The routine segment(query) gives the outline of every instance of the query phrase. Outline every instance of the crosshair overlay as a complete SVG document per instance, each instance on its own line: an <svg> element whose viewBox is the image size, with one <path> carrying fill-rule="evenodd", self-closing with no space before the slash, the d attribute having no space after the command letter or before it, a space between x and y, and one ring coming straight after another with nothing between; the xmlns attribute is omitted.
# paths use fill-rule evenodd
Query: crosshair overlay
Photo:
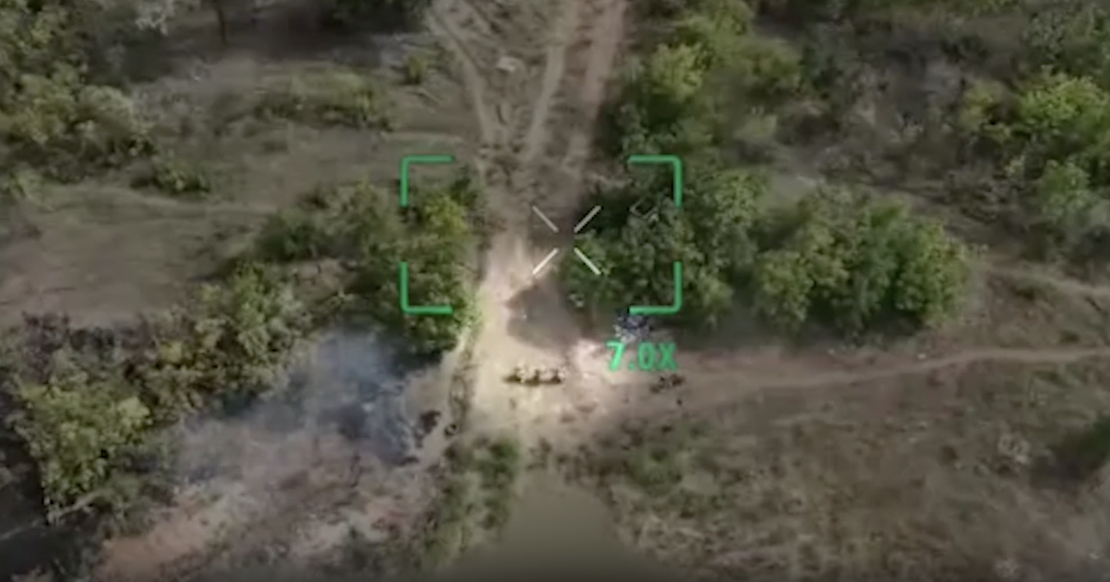
<svg viewBox="0 0 1110 582"><path fill-rule="evenodd" d="M560 252L560 248L553 248L532 268L532 275L536 276L555 259ZM601 271L595 263L578 247L573 247L573 254L596 275L601 276ZM595 206L573 227L574 234L580 233L600 211L601 206ZM545 225L554 234L559 234L560 231L556 224L540 211L534 204L531 210Z"/></svg>

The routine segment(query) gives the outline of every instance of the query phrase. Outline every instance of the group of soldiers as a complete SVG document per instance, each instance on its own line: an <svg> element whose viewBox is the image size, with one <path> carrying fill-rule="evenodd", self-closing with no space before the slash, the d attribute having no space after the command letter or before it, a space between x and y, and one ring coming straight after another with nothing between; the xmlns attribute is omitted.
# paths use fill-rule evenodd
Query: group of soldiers
<svg viewBox="0 0 1110 582"><path fill-rule="evenodd" d="M509 376L509 381L519 384L533 385L550 384L561 384L566 378L566 370L561 367L548 367L550 368L528 366L524 364L518 364Z"/></svg>
<svg viewBox="0 0 1110 582"><path fill-rule="evenodd" d="M536 367L523 364L518 364L510 374L507 380L515 384L534 385L551 385L563 383L567 377L567 371L561 367ZM662 392L682 385L686 379L681 375L676 373L661 375L652 386L651 390L655 393Z"/></svg>

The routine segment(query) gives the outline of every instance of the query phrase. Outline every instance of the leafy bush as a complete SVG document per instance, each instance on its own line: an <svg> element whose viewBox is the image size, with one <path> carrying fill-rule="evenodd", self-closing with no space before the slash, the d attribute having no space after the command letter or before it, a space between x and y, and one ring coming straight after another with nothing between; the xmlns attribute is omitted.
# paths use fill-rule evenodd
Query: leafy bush
<svg viewBox="0 0 1110 582"><path fill-rule="evenodd" d="M1033 216L1043 221L1050 231L1073 239L1067 242L1079 242L1071 237L1081 237L1104 218L1107 201L1101 198L1092 186L1090 177L1086 170L1072 162L1059 162L1052 160L1046 164L1042 174L1030 185L1029 200Z"/></svg>
<svg viewBox="0 0 1110 582"><path fill-rule="evenodd" d="M470 176L465 174L450 183L415 193L419 202L406 212L399 209L394 197L367 183L314 190L297 209L275 215L263 229L254 255L259 259L278 263L338 258L346 267L345 309L374 325L383 326L403 337L406 347L418 353L432 353L453 348L461 332L475 317L472 293L474 254L483 234L485 217L480 193ZM409 299L413 305L453 305L454 313L443 317L411 317L400 312L399 260L406 260L409 268Z"/></svg>
<svg viewBox="0 0 1110 582"><path fill-rule="evenodd" d="M3 69L0 73L0 146L0 161L7 169L27 163L52 178L68 180L78 179L99 168L119 165L150 150L146 126L130 100L116 89L91 84L86 74L86 54L82 47L81 26L68 5L51 2L41 3L14 0L0 5L0 53L3 57Z"/></svg>
<svg viewBox="0 0 1110 582"><path fill-rule="evenodd" d="M159 421L170 421L209 403L229 403L248 400L270 389L283 361L305 332L308 321L306 308L297 298L292 288L278 280L274 274L257 268L247 268L236 273L225 284L204 286L191 304L183 306L161 321L147 322L148 347L131 364L133 381L141 388L141 395Z"/></svg>
<svg viewBox="0 0 1110 582"><path fill-rule="evenodd" d="M1110 185L1110 95L1090 78L1045 72L1024 83L1013 96L1004 95L996 86L974 85L966 93L957 124L977 144L990 146L981 149L994 155L1002 167L1000 174L1012 184L1013 191L1018 195L1011 220L1019 225L1033 228L1050 236L1060 246L1073 248L1105 221L1106 192Z"/></svg>
<svg viewBox="0 0 1110 582"><path fill-rule="evenodd" d="M295 77L283 86L272 88L264 93L255 107L255 113L264 118L281 118L303 123L327 126L343 126L361 129L389 129L391 125L385 97L375 81L354 71L344 69Z"/></svg>
<svg viewBox="0 0 1110 582"><path fill-rule="evenodd" d="M656 153L683 155L693 153L728 140L728 132L720 129L726 123L748 124L750 115L765 116L764 106L774 108L801 87L801 57L784 42L757 35L752 30L753 13L746 3L715 0L700 0L686 3L683 14L671 31L642 61L634 63L624 72L620 96L608 113L610 135L605 136L610 153L621 155ZM748 104L747 108L737 108L736 103Z"/></svg>
<svg viewBox="0 0 1110 582"><path fill-rule="evenodd" d="M606 312L622 309L631 304L670 304L673 300L673 262L683 262L683 315L689 323L712 323L731 306L734 283L749 266L755 250L750 231L757 218L757 202L765 192L766 184L757 174L711 167L697 167L691 170L683 209L675 210L671 199L671 177L669 172L655 173L637 178L618 190L600 193L605 197L605 209L591 225L591 229L579 238L579 247L604 272L600 278L579 261L567 261L562 264L561 276L573 302ZM653 220L644 211L654 206L659 209Z"/></svg>
<svg viewBox="0 0 1110 582"><path fill-rule="evenodd" d="M402 70L404 82L411 85L418 85L424 82L430 69L431 65L428 55L421 53L414 53L407 56L404 61Z"/></svg>
<svg viewBox="0 0 1110 582"><path fill-rule="evenodd" d="M74 505L124 511L138 502L139 491L150 484L149 476L162 465L166 451L158 448L154 433L190 413L206 407L245 403L278 385L274 380L305 330L305 312L290 288L263 271L248 268L235 274L225 284L206 286L191 302L131 329L85 329L72 327L64 317L29 318L13 343L5 343L4 366L0 371L5 394L15 407L7 419L36 462L48 516L61 516Z"/></svg>
<svg viewBox="0 0 1110 582"><path fill-rule="evenodd" d="M473 259L470 255L478 242L468 220L468 210L455 199L450 189L440 189L421 194L421 202L411 219L406 223L404 236L391 240L363 240L350 291L355 297L354 310L374 322L401 333L408 348L420 354L435 353L451 349L457 344L462 331L473 323L476 317L473 293L473 274L466 269ZM452 305L453 311L450 315L434 317L413 317L400 311L397 257L405 257L409 266L408 295L411 305Z"/></svg>
<svg viewBox="0 0 1110 582"><path fill-rule="evenodd" d="M1029 17L1029 23L1022 36L1034 63L1044 66L1051 66L1072 75L1087 76L1096 80L1102 87L1110 88L1110 29L1110 11L1106 7L1095 3L1073 2L1060 2L1038 7Z"/></svg>
<svg viewBox="0 0 1110 582"><path fill-rule="evenodd" d="M877 202L864 195L821 190L768 223L761 245L766 249L756 261L752 277L756 309L786 329L796 329L807 321L827 324L849 333L856 333L899 320L917 326L937 324L957 310L970 274L966 250L937 224L912 217L903 204Z"/></svg>
<svg viewBox="0 0 1110 582"><path fill-rule="evenodd" d="M682 260L684 306L678 322L688 324L712 324L734 307L734 299L748 295L757 312L784 329L795 330L807 323L825 324L847 333L862 332L895 321L918 326L937 324L957 310L969 276L966 250L938 225L911 217L904 205L877 202L864 195L821 191L775 214L760 213L760 202L766 187L759 177L739 171L708 172L703 167L686 189L690 193L680 212L668 208L662 195L663 207L655 221L633 217L629 209L640 193L669 191L669 183L635 181L625 190L606 193L606 206L617 216L597 221L578 246L605 272L599 277L576 261L563 266L563 281L574 303L605 311L621 309L631 304L669 304L673 299L672 262Z"/></svg>
<svg viewBox="0 0 1110 582"><path fill-rule="evenodd" d="M46 506L51 511L57 511L77 501L84 495L94 492L107 481L116 461L124 452L140 444L151 421L150 411L119 377L96 377L72 362L55 362L50 377L43 383L20 382L14 393L19 409L9 420L37 463Z"/></svg>
<svg viewBox="0 0 1110 582"><path fill-rule="evenodd" d="M151 163L146 173L138 177L135 182L136 186L149 186L171 196L198 199L210 193L212 188L211 180L206 169L199 165L171 156L156 157Z"/></svg>
<svg viewBox="0 0 1110 582"><path fill-rule="evenodd" d="M293 262L313 260L329 256L334 253L334 236L329 232L327 222L319 215L296 209L279 212L268 219L259 236L257 247L260 257L268 260L280 262Z"/></svg>

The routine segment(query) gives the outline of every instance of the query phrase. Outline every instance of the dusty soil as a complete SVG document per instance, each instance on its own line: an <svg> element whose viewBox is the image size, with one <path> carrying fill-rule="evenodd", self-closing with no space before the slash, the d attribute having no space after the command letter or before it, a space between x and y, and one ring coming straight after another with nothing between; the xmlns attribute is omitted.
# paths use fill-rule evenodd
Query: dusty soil
<svg viewBox="0 0 1110 582"><path fill-rule="evenodd" d="M813 579L833 573L871 579L1056 579L1105 569L1106 488L1100 484L1076 488L1047 474L1055 445L1106 405L1105 361L1067 364L982 363L912 375L840 381L803 390L735 390L736 382L723 381L715 386L732 394L710 406L679 408L646 421L638 418L614 433L612 445L592 461L593 470L602 474L601 485L620 514L624 539L663 559L701 572L724 571L745 579ZM700 382L694 389L712 390L715 385Z"/></svg>

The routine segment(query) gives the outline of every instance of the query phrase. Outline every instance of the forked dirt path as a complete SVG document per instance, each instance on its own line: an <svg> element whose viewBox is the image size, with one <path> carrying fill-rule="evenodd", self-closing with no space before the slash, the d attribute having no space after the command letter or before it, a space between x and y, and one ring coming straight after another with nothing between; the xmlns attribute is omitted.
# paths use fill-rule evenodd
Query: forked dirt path
<svg viewBox="0 0 1110 582"><path fill-rule="evenodd" d="M580 6L579 2L570 2L560 13L553 31L553 38L549 40L546 52L540 90L533 107L533 112L524 141L524 147L520 156L521 164L529 168L547 142L547 125L549 121L553 100L560 87L566 68L566 54L570 40L578 26Z"/></svg>
<svg viewBox="0 0 1110 582"><path fill-rule="evenodd" d="M983 362L1027 364L1062 364L1090 358L1110 357L1110 349L1022 349L984 348L923 360L892 359L888 362L863 364L864 369L834 368L829 364L800 370L795 361L771 359L738 366L738 361L703 359L707 365L690 374L690 388L651 397L645 387L651 378L609 371L607 349L584 340L551 280L531 275L531 270L543 253L528 241L529 207L535 202L555 198L561 207L574 206L573 200L581 194L596 119L621 46L626 6L624 0L565 0L545 52L546 59L523 138L523 147L516 159L520 169L508 180L487 184L505 226L494 239L478 294L483 323L472 339L475 368L473 407L478 431L509 431L530 445L542 439L555 445L576 446L607 427L612 414L652 415L674 407L676 395L684 399L683 407L718 407L743 394L766 389L819 388L922 374ZM460 60L482 124L492 123L480 69L466 51L459 25L442 16L443 8L458 0L443 0L437 30ZM505 376L519 363L535 366L564 366L572 372L568 383L553 389L530 389L505 382ZM1030 279L1081 295L1110 296L1110 291L1045 275L986 268L993 273ZM570 121L555 115L556 101L566 93L581 117ZM556 139L552 126L573 126L564 152L549 152ZM517 329L521 326L541 331L547 342L524 340ZM568 181L545 180L552 165L570 174ZM526 309L515 300L528 290L535 296ZM482 132L487 136L507 136L502 127ZM515 190L525 184L534 189L531 193ZM560 158L553 165L544 155Z"/></svg>
<svg viewBox="0 0 1110 582"><path fill-rule="evenodd" d="M473 340L476 365L474 408L481 430L509 430L531 442L541 438L558 444L569 433L578 443L592 432L589 419L603 420L612 412L650 415L674 405L674 394L651 398L643 388L645 378L612 373L608 367L608 350L583 340L550 280L532 276L531 269L541 257L527 240L528 207L539 198L555 196L563 206L580 194L596 116L604 98L604 90L618 56L626 3L618 0L569 0L565 4L546 52L546 60L519 159L523 180L513 182L536 185L532 197L497 182L489 185L507 227L495 237L479 294L483 324ZM1064 363L1095 357L1110 357L1109 349L1050 349L1042 350L987 348L927 359L868 365L866 369L798 369L792 361L760 362L751 369L737 367L737 361L712 362L710 357L690 377L697 390L682 391L687 406L716 407L741 393L766 389L817 388L929 373L951 367L983 362ZM571 179L563 184L540 183L535 180L542 174L545 150L552 144L551 126L562 121L551 114L558 94L572 84L573 98L582 115L568 141L561 166L571 172ZM536 366L566 366L572 371L571 382L555 389L529 389L507 383L504 378L518 362ZM481 76L448 22L440 30L457 50L478 111L487 109ZM540 347L519 337L512 327L523 320L530 327L544 329L550 345ZM528 289L539 290L527 313L513 301ZM1035 280L1071 291L1071 286L1047 275ZM1074 291L1089 295L1103 295L1103 289L1084 286ZM569 71L576 64L584 71L580 76ZM479 113L480 121L491 117Z"/></svg>
<svg viewBox="0 0 1110 582"><path fill-rule="evenodd" d="M487 101L488 90L484 78L480 72L473 56L469 51L463 41L463 36L457 25L446 13L454 1L444 1L432 11L429 20L429 27L432 33L444 43L446 47L458 60L477 120L483 146L492 146L498 136L501 126L494 121L495 117Z"/></svg>
<svg viewBox="0 0 1110 582"><path fill-rule="evenodd" d="M568 433L562 423L583 410L597 408L590 396L605 393L592 378L577 372L576 356L594 357L590 350L576 349L578 335L571 316L544 272L532 273L547 249L535 249L528 238L530 207L537 198L556 197L564 206L580 194L580 180L556 188L540 179L547 166L543 157L555 144L552 126L568 125L553 115L558 97L566 97L585 118L569 141L579 150L588 149L592 124L603 97L605 84L615 65L624 20L625 0L564 0L548 37L543 70L538 76L539 90L530 104L511 104L531 109L531 117L522 134L523 147L515 159L518 169L505 180L487 173L487 189L504 228L493 237L478 295L482 324L472 338L472 357L475 364L471 419L478 431L509 432L529 445ZM491 124L489 96L480 66L467 52L461 23L452 21L452 5L460 0L445 0L437 5L434 31L460 62L480 123ZM508 383L505 378L520 363L544 367L570 368L573 380L556 390L530 389ZM496 128L482 133L504 142L491 145L492 149L504 149L512 138ZM569 63L585 63L582 75L570 75ZM600 15L604 18L584 19L583 15ZM521 306L527 294L528 308Z"/></svg>

